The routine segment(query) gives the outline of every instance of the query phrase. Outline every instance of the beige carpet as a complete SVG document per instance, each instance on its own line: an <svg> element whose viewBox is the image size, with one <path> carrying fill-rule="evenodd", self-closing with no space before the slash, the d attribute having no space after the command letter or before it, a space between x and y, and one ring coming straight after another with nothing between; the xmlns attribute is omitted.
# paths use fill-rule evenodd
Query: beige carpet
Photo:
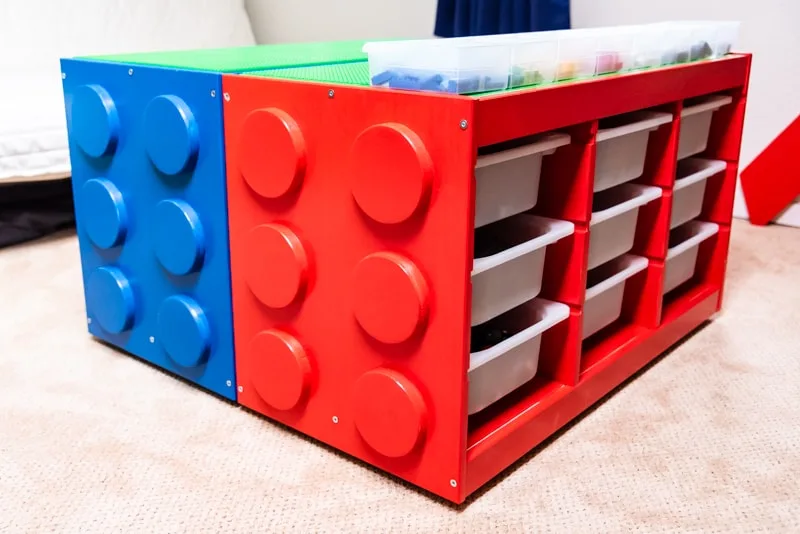
<svg viewBox="0 0 800 534"><path fill-rule="evenodd" d="M800 532L800 230L735 224L725 313L558 437L464 507L455 508L193 388L87 337L76 240L70 235L0 252L0 532L186 532L191 534L225 532L562 532Z"/></svg>

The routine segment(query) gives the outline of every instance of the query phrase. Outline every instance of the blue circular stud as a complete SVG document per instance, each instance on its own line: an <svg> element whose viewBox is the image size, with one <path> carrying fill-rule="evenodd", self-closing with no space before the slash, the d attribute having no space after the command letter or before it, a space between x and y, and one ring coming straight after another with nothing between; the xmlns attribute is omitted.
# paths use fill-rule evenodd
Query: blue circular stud
<svg viewBox="0 0 800 534"><path fill-rule="evenodd" d="M107 91L99 85L84 85L77 88L73 95L71 111L71 133L81 150L90 157L98 158L113 152L116 147L120 128L117 110L113 100Z"/></svg>
<svg viewBox="0 0 800 534"><path fill-rule="evenodd" d="M144 121L146 150L149 157L158 170L167 175L175 175L189 170L193 167L196 160L199 146L199 135L197 122L190 108L181 98L171 95L161 95L151 100L146 107Z"/></svg>
<svg viewBox="0 0 800 534"><path fill-rule="evenodd" d="M82 216L82 222L91 241L100 248L107 249L118 245L124 241L128 226L127 210L121 193L113 183L106 179L90 179L82 186L79 196Z"/></svg>
<svg viewBox="0 0 800 534"><path fill-rule="evenodd" d="M130 329L133 324L135 305L134 293L130 282L118 268L112 267L99 267L92 272L88 278L86 290L87 300L87 307L90 315L94 317L103 329L110 333L118 334Z"/></svg>
<svg viewBox="0 0 800 534"><path fill-rule="evenodd" d="M157 317L158 338L161 345L172 360L179 365L186 368L196 367L204 363L208 358L210 347L210 327L204 311L197 302L187 296L177 295L166 298L160 305Z"/></svg>
<svg viewBox="0 0 800 534"><path fill-rule="evenodd" d="M184 275L197 270L201 267L205 252L205 238L202 224L195 210L187 203L181 200L164 200L158 203L153 214L151 235L156 256L165 269L174 275Z"/></svg>

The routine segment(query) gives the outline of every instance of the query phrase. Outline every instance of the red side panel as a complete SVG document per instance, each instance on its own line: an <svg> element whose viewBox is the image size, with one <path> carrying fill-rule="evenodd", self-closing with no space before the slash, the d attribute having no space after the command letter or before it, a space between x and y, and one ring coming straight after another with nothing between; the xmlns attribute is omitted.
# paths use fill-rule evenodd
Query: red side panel
<svg viewBox="0 0 800 534"><path fill-rule="evenodd" d="M470 294L474 192L472 176L475 154L471 127L473 100L338 86L332 99L325 86L240 76L224 76L223 87L230 99L225 108L232 283L239 400L243 405L455 502L463 499Z"/></svg>

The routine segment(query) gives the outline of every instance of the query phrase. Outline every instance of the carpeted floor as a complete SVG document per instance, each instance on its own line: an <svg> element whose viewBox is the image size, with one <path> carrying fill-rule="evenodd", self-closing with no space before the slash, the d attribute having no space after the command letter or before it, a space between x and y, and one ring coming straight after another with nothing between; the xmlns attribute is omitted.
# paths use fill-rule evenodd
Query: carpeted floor
<svg viewBox="0 0 800 534"><path fill-rule="evenodd" d="M529 456L465 507L455 508L225 402L216 399L87 337L76 241L72 234L0 252L0 532L127 532L246 533L269 532L566 532L800 532L800 230L777 227L757 228L738 222L734 228L725 313L536 453Z"/></svg>

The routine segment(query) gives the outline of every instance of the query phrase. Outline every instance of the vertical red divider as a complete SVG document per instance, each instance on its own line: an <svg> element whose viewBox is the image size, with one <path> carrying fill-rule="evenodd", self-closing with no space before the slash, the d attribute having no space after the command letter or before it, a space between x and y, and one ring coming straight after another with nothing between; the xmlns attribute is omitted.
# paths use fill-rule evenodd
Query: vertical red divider
<svg viewBox="0 0 800 534"><path fill-rule="evenodd" d="M738 171L738 165L732 162L727 164L726 170L708 179L706 187L702 213L699 219L726 225L730 225L732 221L732 215Z"/></svg>

